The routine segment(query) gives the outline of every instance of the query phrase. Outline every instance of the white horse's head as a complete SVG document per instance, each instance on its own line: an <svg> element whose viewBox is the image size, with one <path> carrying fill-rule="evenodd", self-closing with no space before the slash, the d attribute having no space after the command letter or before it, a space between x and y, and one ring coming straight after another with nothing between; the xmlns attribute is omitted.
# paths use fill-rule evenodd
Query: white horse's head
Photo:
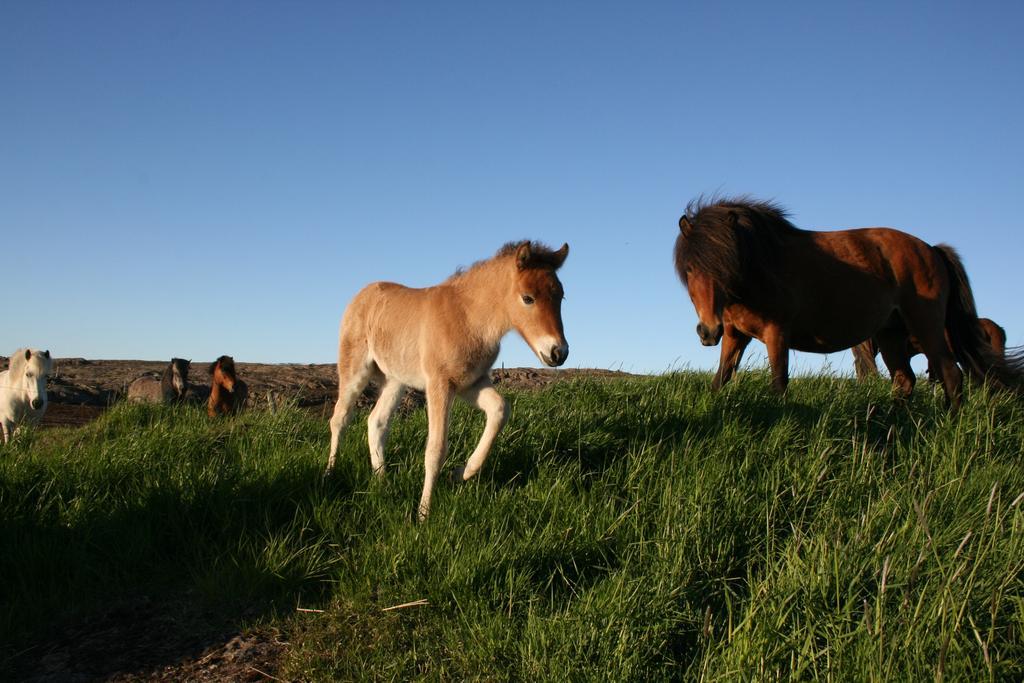
<svg viewBox="0 0 1024 683"><path fill-rule="evenodd" d="M40 410L46 407L47 401L46 384L52 369L52 360L49 350L43 351L27 349L19 350L11 357L9 377L10 381L24 392L25 400L33 410Z"/></svg>

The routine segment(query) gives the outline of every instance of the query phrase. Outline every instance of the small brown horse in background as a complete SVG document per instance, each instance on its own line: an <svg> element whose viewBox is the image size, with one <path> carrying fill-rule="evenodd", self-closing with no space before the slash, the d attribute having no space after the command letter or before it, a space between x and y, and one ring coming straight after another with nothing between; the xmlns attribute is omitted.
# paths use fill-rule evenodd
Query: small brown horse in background
<svg viewBox="0 0 1024 683"><path fill-rule="evenodd" d="M879 375L875 358L878 353L878 346L872 338L857 345L852 348L855 370L858 379L862 380ZM988 318L979 318L978 322L987 341L997 355L1001 358L1005 357L1006 335L1004 328ZM908 352L911 357L924 352L914 339L908 339ZM933 381L939 381L938 377L928 368L928 376Z"/></svg>
<svg viewBox="0 0 1024 683"><path fill-rule="evenodd" d="M221 355L208 369L211 379L211 391L207 404L207 410L210 417L233 414L241 411L247 397L247 386L245 382L237 378L234 361L231 356Z"/></svg>
<svg viewBox="0 0 1024 683"><path fill-rule="evenodd" d="M680 220L675 249L675 266L699 317L697 332L704 346L722 342L720 365L712 386L718 388L730 379L752 337L765 342L776 391L784 392L788 384L788 350L827 353L848 349L866 339L875 338L898 394L908 396L916 382L907 348L908 336L916 339L942 384L949 404L954 411L961 403L962 374L957 362L973 378L1020 390L1024 376L1024 358L1017 355L1003 359L996 356L981 330L968 277L956 252L947 245L931 246L913 236L887 227L820 232L797 229L775 203L743 198L691 202Z"/></svg>
<svg viewBox="0 0 1024 683"><path fill-rule="evenodd" d="M367 421L371 465L376 475L383 475L384 448L391 417L408 386L426 392L428 424L424 486L417 513L422 521L429 513L432 491L446 455L450 410L456 396L486 413L484 433L465 466L457 472L460 479L469 479L479 471L507 417L506 402L491 384L489 371L498 354L501 337L515 328L546 366L560 366L569 355L561 318L562 286L556 274L568 255L568 244L555 252L533 241L507 243L493 258L478 263L435 286L417 290L389 282L372 283L358 293L344 312L339 333L339 396L330 422L331 440L327 474L333 470L341 433L347 424L356 400L370 380L381 386L380 396Z"/></svg>

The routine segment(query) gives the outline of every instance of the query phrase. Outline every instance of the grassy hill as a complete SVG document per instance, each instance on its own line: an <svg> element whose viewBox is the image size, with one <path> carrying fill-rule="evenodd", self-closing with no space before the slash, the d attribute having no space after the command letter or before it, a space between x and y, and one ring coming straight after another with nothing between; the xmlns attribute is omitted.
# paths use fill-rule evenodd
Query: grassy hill
<svg viewBox="0 0 1024 683"><path fill-rule="evenodd" d="M378 481L370 472L363 419L346 432L334 477L323 480L328 435L326 422L296 408L211 423L200 409L118 406L87 427L30 432L0 452L0 644L0 661L24 661L47 632L131 594L198 605L219 619L276 629L288 643L274 669L283 679L610 680L755 680L809 678L840 680L1021 680L1024 672L1024 405L1008 397L970 390L962 414L951 419L938 396L923 381L910 404L894 404L883 381L861 386L846 378L796 378L784 400L770 393L767 374L755 372L713 395L708 374L690 373L623 380L571 380L534 392L509 392L512 415L478 481L457 485L442 480L426 525L411 522L421 486L426 420L422 408L396 420L390 439L388 476ZM453 419L447 470L465 460L482 430L482 415L458 404Z"/></svg>

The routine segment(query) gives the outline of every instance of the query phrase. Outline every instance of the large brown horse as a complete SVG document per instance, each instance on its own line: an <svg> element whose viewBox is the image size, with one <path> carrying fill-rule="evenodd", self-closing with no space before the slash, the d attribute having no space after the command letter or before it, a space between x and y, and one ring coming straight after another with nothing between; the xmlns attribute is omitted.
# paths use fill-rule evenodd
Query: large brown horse
<svg viewBox="0 0 1024 683"><path fill-rule="evenodd" d="M421 521L429 514L433 488L446 454L450 410L456 396L486 413L484 433L464 468L457 471L459 479L469 479L479 471L507 417L506 403L491 384L489 371L498 354L501 337L514 328L546 366L561 366L569 355L561 317L563 289L556 272L569 254L567 243L555 252L533 241L507 243L494 257L457 273L436 286L415 289L388 282L371 283L357 294L343 314L339 337L339 394L330 423L331 440L327 471L334 467L340 435L349 421L356 400L370 380L381 386L380 396L367 421L371 465L378 476L384 473L384 449L391 417L408 387L425 391L428 423L424 485L418 509Z"/></svg>
<svg viewBox="0 0 1024 683"><path fill-rule="evenodd" d="M852 348L855 371L858 379L863 380L879 374L875 358L878 353L878 346L873 339L868 339ZM1003 357L1005 353L1007 336L1004 328L988 318L978 318L979 323L987 341L997 355ZM924 352L913 338L908 338L908 353L913 356ZM929 369L928 374L930 379L938 381L938 376Z"/></svg>
<svg viewBox="0 0 1024 683"><path fill-rule="evenodd" d="M720 366L712 384L716 389L730 379L752 337L766 344L775 389L781 392L788 386L788 350L827 353L843 350L874 337L899 395L908 395L916 382L907 348L908 335L916 339L943 386L949 405L956 411L961 401L963 367L972 377L1019 389L1024 378L1024 360L1019 355L1000 359L992 350L980 327L968 278L957 253L947 245L932 246L911 235L885 227L822 232L801 230L788 221L786 212L773 203L744 197L707 201L702 198L690 203L679 222L674 264L700 319L696 329L703 345L712 346L722 341Z"/></svg>

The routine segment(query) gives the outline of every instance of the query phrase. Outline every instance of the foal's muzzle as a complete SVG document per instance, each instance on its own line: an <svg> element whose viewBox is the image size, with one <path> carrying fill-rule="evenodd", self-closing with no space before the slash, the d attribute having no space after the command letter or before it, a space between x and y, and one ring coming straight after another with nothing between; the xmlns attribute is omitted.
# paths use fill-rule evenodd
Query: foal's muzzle
<svg viewBox="0 0 1024 683"><path fill-rule="evenodd" d="M566 360L568 356L568 345L553 345L547 353L542 353L542 359L545 364L552 367L561 366Z"/></svg>
<svg viewBox="0 0 1024 683"><path fill-rule="evenodd" d="M703 323L699 323L696 328L697 332L702 344L706 346L713 346L718 344L723 334L723 326L720 322L714 329L706 327Z"/></svg>

